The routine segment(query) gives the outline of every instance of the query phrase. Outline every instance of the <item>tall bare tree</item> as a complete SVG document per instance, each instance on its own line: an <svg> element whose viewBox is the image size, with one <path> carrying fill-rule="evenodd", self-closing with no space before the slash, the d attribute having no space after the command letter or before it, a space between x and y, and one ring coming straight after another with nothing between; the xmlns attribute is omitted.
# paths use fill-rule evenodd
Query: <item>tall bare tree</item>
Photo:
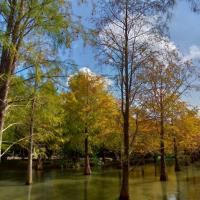
<svg viewBox="0 0 200 200"><path fill-rule="evenodd" d="M138 93L141 89L142 83L140 78L143 71L143 67L149 58L152 51L149 50L153 44L148 41L155 41L156 36L160 35L158 25L161 21L159 17L155 17L154 14L163 11L163 6L169 1L147 1L125 0L110 0L105 2L101 2L101 10L105 10L101 14L100 12L101 19L97 21L98 35L98 39L97 43L98 47L98 55L102 63L106 64L113 67L112 75L116 75L116 79L120 90L121 110L123 118L123 140L124 144L123 153L122 182L120 196L120 200L125 200L129 199L129 147L130 129L129 131L130 108L135 102Z"/></svg>

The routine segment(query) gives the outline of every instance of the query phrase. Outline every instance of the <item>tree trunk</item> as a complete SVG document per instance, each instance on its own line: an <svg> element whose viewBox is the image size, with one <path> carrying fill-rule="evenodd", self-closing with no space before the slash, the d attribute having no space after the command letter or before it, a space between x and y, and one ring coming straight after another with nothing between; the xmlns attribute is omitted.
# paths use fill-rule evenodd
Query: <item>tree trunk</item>
<svg viewBox="0 0 200 200"><path fill-rule="evenodd" d="M130 95L126 94L126 105L124 116L124 124L123 128L124 136L124 153L122 163L122 183L120 195L120 200L129 200L129 96Z"/></svg>
<svg viewBox="0 0 200 200"><path fill-rule="evenodd" d="M180 171L180 167L178 159L178 154L177 156L178 152L177 147L177 142L175 136L174 138L174 151L175 165L175 172L176 172Z"/></svg>
<svg viewBox="0 0 200 200"><path fill-rule="evenodd" d="M8 94L9 86L10 81L8 77L7 79L6 76L3 78L3 74L1 78L0 76L1 79L2 77L3 80L0 81L0 161L1 163L2 147L3 134L4 122L5 116L7 104L7 98Z"/></svg>
<svg viewBox="0 0 200 200"><path fill-rule="evenodd" d="M129 163L125 161L123 161L122 172L122 184L121 188L120 197L119 199L122 200L129 200Z"/></svg>
<svg viewBox="0 0 200 200"><path fill-rule="evenodd" d="M37 171L42 170L43 170L43 161L41 157L42 156L38 156L38 159L36 161L36 170L39 170Z"/></svg>
<svg viewBox="0 0 200 200"><path fill-rule="evenodd" d="M32 161L33 163L32 158L33 145L32 134L31 132L30 132L29 146L28 157L28 165L27 174L26 185L31 185L32 183Z"/></svg>
<svg viewBox="0 0 200 200"><path fill-rule="evenodd" d="M185 166L189 166L188 155L186 148L184 151L184 164Z"/></svg>
<svg viewBox="0 0 200 200"><path fill-rule="evenodd" d="M31 185L32 183L32 166L33 160L32 162L33 146L33 141L34 125L34 121L35 105L36 101L35 96L35 92L34 95L32 102L31 109L30 129L29 136L29 144L28 159L28 165L27 174L26 185ZM36 85L35 88L36 90Z"/></svg>
<svg viewBox="0 0 200 200"><path fill-rule="evenodd" d="M167 181L166 167L165 160L165 153L164 138L164 126L163 115L161 111L160 131L160 157L161 155L160 164L160 181Z"/></svg>
<svg viewBox="0 0 200 200"><path fill-rule="evenodd" d="M84 174L87 175L91 175L91 171L90 162L88 150L88 137L86 137L85 140L85 161Z"/></svg>
<svg viewBox="0 0 200 200"><path fill-rule="evenodd" d="M104 148L103 147L102 154L102 161L105 166L106 161L105 152Z"/></svg>
<svg viewBox="0 0 200 200"><path fill-rule="evenodd" d="M7 44L2 47L1 55L0 68L0 162L1 160L2 150L2 146L3 132L5 116L7 104L7 100L11 76L15 69L15 65L17 57L17 55L20 45L21 40L20 39L17 43L17 35L19 32L18 28L16 31L16 26L14 29L15 22L17 2L15 1L11 1L10 4L11 4L11 8L8 14L5 35L7 40ZM11 50L15 48L15 51Z"/></svg>
<svg viewBox="0 0 200 200"><path fill-rule="evenodd" d="M2 144L3 134L5 115L6 113L7 103L8 93L10 84L11 72L13 67L14 69L14 63L12 66L12 61L11 56L9 50L5 47L3 47L1 58L0 69L0 158L1 160L2 150Z"/></svg>
<svg viewBox="0 0 200 200"><path fill-rule="evenodd" d="M157 157L155 153L153 157L154 157L154 175L157 176Z"/></svg>
<svg viewBox="0 0 200 200"><path fill-rule="evenodd" d="M164 143L162 140L160 143L160 151L161 155L160 164L160 181L167 181L166 167L165 160L165 154L164 147Z"/></svg>
<svg viewBox="0 0 200 200"><path fill-rule="evenodd" d="M122 90L122 110L124 122L123 123L124 143L124 152L122 164L122 182L119 200L129 200L129 122L130 96L130 84L133 84L129 82L129 65L128 60L129 56L128 45L129 40L128 35L128 0L126 0L125 11L125 30L124 35L125 39L124 54L124 67L124 75L122 75L123 80L124 84L125 93ZM125 106L125 111L123 108L124 101L123 94L125 94L125 103L124 108Z"/></svg>
<svg viewBox="0 0 200 200"><path fill-rule="evenodd" d="M144 179L145 174L144 170L145 164L145 160L143 156L142 160L141 173L141 174Z"/></svg>
<svg viewBox="0 0 200 200"><path fill-rule="evenodd" d="M163 89L163 85L162 80L161 78L160 99L160 157L161 155L160 162L160 181L167 181L166 167L165 160L165 152L164 135L164 112L163 97L162 93Z"/></svg>

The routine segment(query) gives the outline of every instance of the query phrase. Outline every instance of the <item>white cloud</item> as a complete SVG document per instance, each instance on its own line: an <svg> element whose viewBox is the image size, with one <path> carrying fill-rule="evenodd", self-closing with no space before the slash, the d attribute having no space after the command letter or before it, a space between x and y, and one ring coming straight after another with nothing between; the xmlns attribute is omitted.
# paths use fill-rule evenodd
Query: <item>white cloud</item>
<svg viewBox="0 0 200 200"><path fill-rule="evenodd" d="M91 70L91 69L87 67L83 67L79 69L79 73L80 72L86 73L90 75L94 75L94 74Z"/></svg>
<svg viewBox="0 0 200 200"><path fill-rule="evenodd" d="M72 77L73 79L73 76L78 74L79 73L83 73L88 75L92 78L93 77L99 76L98 75L91 71L91 69L87 67L83 67L79 69L78 72L75 73L70 75L67 79L67 83L66 81L67 86L69 86L69 82ZM98 81L103 81L105 85L105 87L108 87L112 85L113 83L111 79L104 77L103 76L101 80Z"/></svg>
<svg viewBox="0 0 200 200"><path fill-rule="evenodd" d="M185 56L185 59L188 60L200 60L200 47L197 46L197 45L192 45L189 49L189 51L188 55Z"/></svg>
<svg viewBox="0 0 200 200"><path fill-rule="evenodd" d="M134 21L134 26L133 24L129 32L129 46L130 52L134 50L134 60L138 60L139 64L142 59L151 52L155 53L157 59L167 66L168 64L168 60L169 54L174 55L174 57L178 56L181 58L183 58L181 53L174 43L167 38L168 37L161 36L159 32L155 31L156 27L157 20L157 16L153 16L149 17L143 16L138 17L133 15L134 16L129 16L131 21ZM124 34L124 26L122 22L116 21L107 24L101 32L99 37L103 44L107 44L107 48L105 45L105 50L108 54L112 54L113 50L115 55L120 51L115 49L123 48L124 44L123 36ZM110 58L110 63L114 62ZM113 35L113 38L109 37ZM141 50L145 50L142 53Z"/></svg>
<svg viewBox="0 0 200 200"><path fill-rule="evenodd" d="M87 67L83 67L78 70L79 72L87 74L91 76L95 76L95 74L90 70L91 69ZM69 86L69 82L71 78L75 75L77 75L78 72L75 73L70 75L69 75L67 79L66 85Z"/></svg>
<svg viewBox="0 0 200 200"><path fill-rule="evenodd" d="M98 76L98 75L91 71L91 69L87 67L83 67L79 69L79 72L85 73L92 77ZM103 81L105 85L105 87L108 87L112 85L113 83L114 82L110 79L106 77L102 77L102 79L98 81Z"/></svg>

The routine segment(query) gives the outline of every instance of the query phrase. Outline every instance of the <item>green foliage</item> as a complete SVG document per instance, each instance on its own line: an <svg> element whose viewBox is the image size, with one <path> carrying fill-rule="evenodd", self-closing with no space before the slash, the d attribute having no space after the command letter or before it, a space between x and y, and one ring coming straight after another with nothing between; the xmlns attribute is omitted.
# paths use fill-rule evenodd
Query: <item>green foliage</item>
<svg viewBox="0 0 200 200"><path fill-rule="evenodd" d="M64 102L65 115L64 119L65 127L64 129L65 133L70 139L71 143L79 144L83 144L84 138L88 137L90 144L95 145L100 145L105 142L107 138L112 138L112 141L115 141L115 137L118 137L117 122L117 118L119 114L117 110L117 104L114 98L109 94L107 90L107 86L105 80L101 77L93 74L89 72L81 72L80 72L71 77L69 81L69 86L70 90L67 94L63 94ZM87 128L87 132L85 131Z"/></svg>
<svg viewBox="0 0 200 200"><path fill-rule="evenodd" d="M33 137L34 141L35 152L43 157L47 149L50 149L54 152L59 152L64 140L62 137L62 125L61 121L63 112L61 105L61 99L59 94L53 83L49 79L45 82L41 82L38 87L36 93L36 108L35 112L34 133ZM27 86L22 78L15 78L13 81L13 86L10 93L9 98L11 105L8 111L6 123L7 127L10 124L14 123L14 125L5 132L5 140L7 140L11 143L24 138L20 143L21 147L28 149L28 142L30 123L30 118L31 106L30 102L32 97L32 92L33 88L30 84ZM9 145L6 145L5 149Z"/></svg>

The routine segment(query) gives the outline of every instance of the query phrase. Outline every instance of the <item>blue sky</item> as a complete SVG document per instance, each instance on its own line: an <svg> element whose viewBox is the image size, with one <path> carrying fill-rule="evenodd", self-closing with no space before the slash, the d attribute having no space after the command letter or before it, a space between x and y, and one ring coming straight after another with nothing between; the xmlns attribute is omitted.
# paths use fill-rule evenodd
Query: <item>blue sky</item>
<svg viewBox="0 0 200 200"><path fill-rule="evenodd" d="M170 33L170 38L183 53L188 56L197 60L199 59L200 61L200 14L193 13L190 9L187 2L183 1L179 1L179 2L174 9L172 19L169 27ZM192 105L200 107L200 92L194 91L192 91L184 97L184 101L185 100ZM199 65L197 61L197 65Z"/></svg>
<svg viewBox="0 0 200 200"><path fill-rule="evenodd" d="M197 14L192 12L189 7L187 2L183 1L179 1L179 2L174 9L172 19L170 25L170 34L171 40L175 42L175 43L182 51L184 53L188 54L189 52L189 48L194 45L200 47L200 15Z"/></svg>
<svg viewBox="0 0 200 200"><path fill-rule="evenodd" d="M199 59L200 61L200 14L193 13L190 9L188 3L185 1L178 1L178 2L174 9L173 8L173 13L171 21L169 25L170 38L176 45L180 49L183 54L192 58ZM99 65L95 59L94 49L88 46L84 47L82 41L77 41L73 43L72 48L68 54L68 58L73 60L81 67L89 67L93 72L102 74L103 73L105 74L108 69ZM90 26L88 19L90 15L91 10L91 6L89 5L78 6L73 3L74 9L74 13L77 13L83 17L83 21L85 26ZM193 91L189 93L183 98L189 103L194 106L200 106L200 92Z"/></svg>

